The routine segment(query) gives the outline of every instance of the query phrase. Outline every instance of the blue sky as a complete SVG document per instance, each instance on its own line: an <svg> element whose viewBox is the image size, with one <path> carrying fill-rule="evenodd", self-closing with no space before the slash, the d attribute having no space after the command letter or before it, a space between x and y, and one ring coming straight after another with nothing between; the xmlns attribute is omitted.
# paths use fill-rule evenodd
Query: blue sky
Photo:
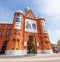
<svg viewBox="0 0 60 62"><path fill-rule="evenodd" d="M46 20L46 24L47 26L50 39L51 42L53 43L57 43L58 39L60 39L60 0L0 0L0 23L12 23L13 21L13 15L16 10L22 10L24 13L24 8L26 7L30 7L30 8L34 13L37 18L40 14L40 16L45 18Z"/></svg>

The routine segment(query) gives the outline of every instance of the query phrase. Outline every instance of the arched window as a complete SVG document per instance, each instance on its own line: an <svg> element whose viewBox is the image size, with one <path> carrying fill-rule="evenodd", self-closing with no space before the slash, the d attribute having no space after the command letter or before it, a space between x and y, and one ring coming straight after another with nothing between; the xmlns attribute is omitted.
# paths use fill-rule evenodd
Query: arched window
<svg viewBox="0 0 60 62"><path fill-rule="evenodd" d="M21 16L22 15L18 14L17 15L16 21L19 22L21 21Z"/></svg>
<svg viewBox="0 0 60 62"><path fill-rule="evenodd" d="M27 29L31 29L31 26L29 22L26 22L26 27Z"/></svg>
<svg viewBox="0 0 60 62"><path fill-rule="evenodd" d="M17 14L17 17L20 17L20 14Z"/></svg>
<svg viewBox="0 0 60 62"><path fill-rule="evenodd" d="M47 28L44 24L43 27L43 32L47 32Z"/></svg>
<svg viewBox="0 0 60 62"><path fill-rule="evenodd" d="M5 27L5 25L2 25L2 29L6 28Z"/></svg>
<svg viewBox="0 0 60 62"><path fill-rule="evenodd" d="M42 20L42 22L43 32L47 32L47 29L46 24L44 20Z"/></svg>
<svg viewBox="0 0 60 62"><path fill-rule="evenodd" d="M10 32L7 32L6 35L9 36L10 34Z"/></svg>
<svg viewBox="0 0 60 62"><path fill-rule="evenodd" d="M20 40L21 39L17 39L18 43Z"/></svg>
<svg viewBox="0 0 60 62"><path fill-rule="evenodd" d="M32 26L33 29L36 29L36 24L33 23Z"/></svg>
<svg viewBox="0 0 60 62"><path fill-rule="evenodd" d="M8 25L8 29L11 29L12 27L12 25Z"/></svg>
<svg viewBox="0 0 60 62"><path fill-rule="evenodd" d="M16 41L15 37L13 40L14 41Z"/></svg>
<svg viewBox="0 0 60 62"><path fill-rule="evenodd" d="M20 18L17 17L16 20L18 22L20 22Z"/></svg>

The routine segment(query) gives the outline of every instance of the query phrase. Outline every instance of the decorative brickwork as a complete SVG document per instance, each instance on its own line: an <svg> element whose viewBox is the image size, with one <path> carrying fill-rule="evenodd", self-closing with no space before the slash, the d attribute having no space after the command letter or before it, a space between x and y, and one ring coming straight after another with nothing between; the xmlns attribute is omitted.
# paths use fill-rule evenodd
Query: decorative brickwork
<svg viewBox="0 0 60 62"><path fill-rule="evenodd" d="M46 26L45 19L43 18L36 18L32 11L30 10L29 10L25 13L24 13L20 11L15 12L13 22L12 24L6 24L2 23L4 24L0 23L0 53L4 53L8 55L23 55L28 54L29 51L29 55L31 53L35 53L36 51L36 55L38 52L38 54L43 53L52 53L51 45L50 44L50 40L48 34L48 32ZM2 44L6 41L7 41L7 44ZM5 49L2 47L5 45ZM34 36L30 38L29 36ZM29 44L30 43L32 44Z"/></svg>

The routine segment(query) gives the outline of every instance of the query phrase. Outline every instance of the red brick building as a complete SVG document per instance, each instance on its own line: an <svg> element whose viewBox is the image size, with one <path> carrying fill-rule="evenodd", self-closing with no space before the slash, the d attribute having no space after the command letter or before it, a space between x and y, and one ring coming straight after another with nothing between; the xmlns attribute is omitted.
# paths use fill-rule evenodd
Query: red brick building
<svg viewBox="0 0 60 62"><path fill-rule="evenodd" d="M33 10L26 10L26 13L24 13L20 10L19 10L15 12L14 15L13 24L8 24L0 23L0 53L5 53L7 55L23 55L33 53L39 54L42 53L52 53L51 44L50 46L50 41L47 30L45 20L44 18L39 18L41 17L37 18L36 18L32 11Z"/></svg>

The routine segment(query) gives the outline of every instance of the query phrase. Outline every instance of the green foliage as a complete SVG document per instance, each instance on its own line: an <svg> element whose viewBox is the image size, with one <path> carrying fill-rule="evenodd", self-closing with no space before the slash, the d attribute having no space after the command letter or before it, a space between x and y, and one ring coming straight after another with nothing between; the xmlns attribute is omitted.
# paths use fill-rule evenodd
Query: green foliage
<svg viewBox="0 0 60 62"><path fill-rule="evenodd" d="M31 34L29 37L29 42L30 48L29 46L30 53L36 53L36 47L35 43L34 38Z"/></svg>
<svg viewBox="0 0 60 62"><path fill-rule="evenodd" d="M51 45L52 49L55 49L55 44L50 43L52 44Z"/></svg>

